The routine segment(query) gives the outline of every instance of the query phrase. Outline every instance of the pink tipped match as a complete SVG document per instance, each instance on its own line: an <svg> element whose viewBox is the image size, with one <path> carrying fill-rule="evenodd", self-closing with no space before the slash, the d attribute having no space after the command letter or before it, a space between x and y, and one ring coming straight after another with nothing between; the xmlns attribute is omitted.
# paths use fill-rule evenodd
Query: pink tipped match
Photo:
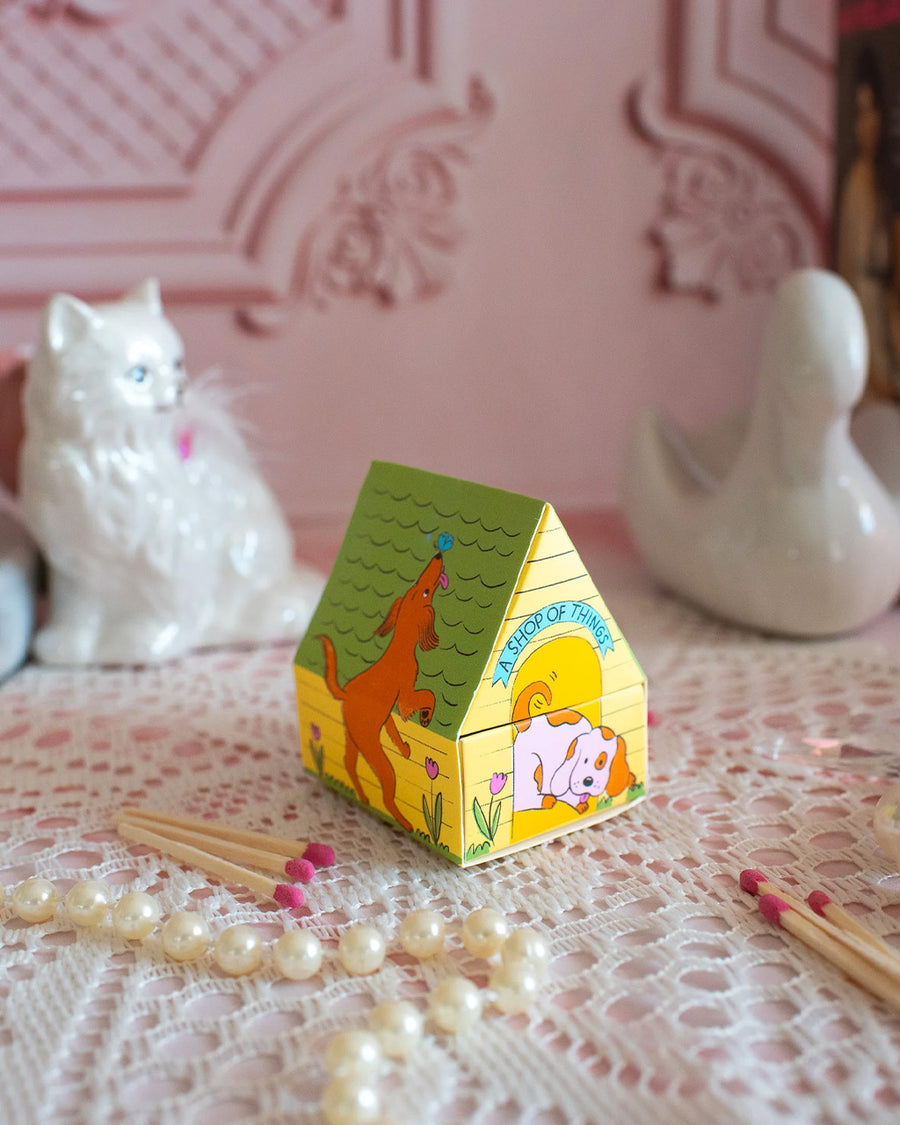
<svg viewBox="0 0 900 1125"><path fill-rule="evenodd" d="M273 896L276 902L289 909L294 909L302 906L304 899L304 894L302 890L294 885L286 884L277 884Z"/></svg>
<svg viewBox="0 0 900 1125"><path fill-rule="evenodd" d="M304 883L308 883L315 877L316 869L312 862L303 858L298 859L292 859L287 862L285 866L285 871L288 876L295 881Z"/></svg>
<svg viewBox="0 0 900 1125"><path fill-rule="evenodd" d="M781 924L781 914L790 909L789 905L782 899L778 896L773 894L767 894L760 897L758 901L758 905L761 912L767 920Z"/></svg>
<svg viewBox="0 0 900 1125"><path fill-rule="evenodd" d="M767 881L763 873L755 869L744 869L740 875L740 886L745 892L755 895L758 893L760 884Z"/></svg>
<svg viewBox="0 0 900 1125"><path fill-rule="evenodd" d="M326 867L335 864L335 854L333 850L330 846L320 843L310 842L304 851L302 858L309 861L316 867Z"/></svg>
<svg viewBox="0 0 900 1125"><path fill-rule="evenodd" d="M828 894L821 890L817 890L810 893L807 898L807 902L812 910L819 915L824 916L824 908L833 901Z"/></svg>

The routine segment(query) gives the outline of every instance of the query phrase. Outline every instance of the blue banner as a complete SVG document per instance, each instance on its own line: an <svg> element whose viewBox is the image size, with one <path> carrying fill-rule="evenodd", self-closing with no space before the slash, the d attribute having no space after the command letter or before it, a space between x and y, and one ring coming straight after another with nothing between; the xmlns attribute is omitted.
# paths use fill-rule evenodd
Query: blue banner
<svg viewBox="0 0 900 1125"><path fill-rule="evenodd" d="M581 626L589 631L598 645L602 657L615 648L606 621L600 613L584 602L564 601L550 604L537 611L524 620L507 642L497 662L492 683L502 682L506 687L517 659L526 646L538 633L552 625L569 624Z"/></svg>

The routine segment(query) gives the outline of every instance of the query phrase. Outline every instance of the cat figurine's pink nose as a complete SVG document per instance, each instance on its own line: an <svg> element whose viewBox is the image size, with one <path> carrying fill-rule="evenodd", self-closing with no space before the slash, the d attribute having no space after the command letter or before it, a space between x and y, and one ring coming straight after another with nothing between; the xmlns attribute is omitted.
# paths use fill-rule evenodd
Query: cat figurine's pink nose
<svg viewBox="0 0 900 1125"><path fill-rule="evenodd" d="M888 495L848 437L850 412L862 394L867 366L867 339L859 303L849 286L836 275L821 269L798 270L781 283L764 333L757 395L748 416L738 425L717 428L709 441L688 438L653 410L639 417L627 454L623 485L625 510L633 536L652 574L665 586L721 617L766 631L799 636L821 636L849 631L869 622L893 604L900 589L900 519ZM734 437L731 450L722 439L728 432Z"/></svg>

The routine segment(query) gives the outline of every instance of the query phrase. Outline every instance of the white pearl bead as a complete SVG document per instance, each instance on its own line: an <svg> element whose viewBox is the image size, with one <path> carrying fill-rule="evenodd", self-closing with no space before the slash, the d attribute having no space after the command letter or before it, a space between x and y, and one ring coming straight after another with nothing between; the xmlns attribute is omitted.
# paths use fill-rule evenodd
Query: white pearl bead
<svg viewBox="0 0 900 1125"><path fill-rule="evenodd" d="M70 918L76 925L89 927L99 925L106 917L109 911L111 896L110 888L98 880L86 880L75 883L65 896L65 907Z"/></svg>
<svg viewBox="0 0 900 1125"><path fill-rule="evenodd" d="M482 1001L478 988L470 981L462 977L450 977L438 983L429 995L428 1011L429 1017L440 1029L452 1033L464 1031L475 1024L481 1015Z"/></svg>
<svg viewBox="0 0 900 1125"><path fill-rule="evenodd" d="M206 920L195 912L180 912L171 915L163 925L161 935L164 952L173 960L183 962L194 960L203 955L210 943L210 932Z"/></svg>
<svg viewBox="0 0 900 1125"><path fill-rule="evenodd" d="M114 906L112 912L112 919L114 927L121 937L127 940L142 940L150 934L159 922L160 908L155 898L144 892L128 892L122 896Z"/></svg>
<svg viewBox="0 0 900 1125"><path fill-rule="evenodd" d="M494 993L494 1004L502 1011L508 1014L520 1013L526 1011L540 994L541 984L540 975L528 961L511 965L503 964L497 967L491 974L489 987Z"/></svg>
<svg viewBox="0 0 900 1125"><path fill-rule="evenodd" d="M221 970L232 976L240 976L253 972L259 965L262 959L263 947L261 938L252 926L244 924L237 924L227 928L217 937L213 949L213 958Z"/></svg>
<svg viewBox="0 0 900 1125"><path fill-rule="evenodd" d="M325 1057L326 1069L331 1077L340 1077L353 1074L360 1078L377 1076L382 1067L383 1055L378 1038L372 1033L355 1029L336 1034L327 1046Z"/></svg>
<svg viewBox="0 0 900 1125"><path fill-rule="evenodd" d="M277 940L274 947L274 958L279 970L285 977L295 980L305 980L316 974L321 966L323 957L322 946L317 936L310 931L302 930L287 930Z"/></svg>
<svg viewBox="0 0 900 1125"><path fill-rule="evenodd" d="M377 1037L385 1054L391 1058L402 1059L410 1055L422 1040L424 1029L424 1019L420 1011L411 1002L399 1000L382 1002L375 1007L370 1014L368 1022L369 1028Z"/></svg>
<svg viewBox="0 0 900 1125"><path fill-rule="evenodd" d="M28 923L46 922L54 916L59 902L59 895L53 883L46 879L38 877L31 877L15 887L11 896L11 906L16 915Z"/></svg>
<svg viewBox="0 0 900 1125"><path fill-rule="evenodd" d="M464 921L461 933L463 943L470 954L476 957L485 958L490 957L499 950L509 931L506 917L492 908L484 907L471 912Z"/></svg>
<svg viewBox="0 0 900 1125"><path fill-rule="evenodd" d="M322 1101L322 1110L328 1125L370 1125L378 1120L380 1113L380 1101L377 1089L353 1075L333 1078L324 1091Z"/></svg>
<svg viewBox="0 0 900 1125"><path fill-rule="evenodd" d="M501 948L501 957L504 965L511 966L525 962L529 963L536 972L545 972L550 960L550 947L544 935L531 927L518 927L506 938Z"/></svg>
<svg viewBox="0 0 900 1125"><path fill-rule="evenodd" d="M338 953L345 970L352 975L367 975L377 970L384 961L386 950L385 940L379 931L368 925L359 924L351 927L340 936Z"/></svg>
<svg viewBox="0 0 900 1125"><path fill-rule="evenodd" d="M411 912L399 926L398 935L401 946L408 954L419 959L425 959L434 956L443 948L445 936L445 922L440 914L431 910L424 909Z"/></svg>

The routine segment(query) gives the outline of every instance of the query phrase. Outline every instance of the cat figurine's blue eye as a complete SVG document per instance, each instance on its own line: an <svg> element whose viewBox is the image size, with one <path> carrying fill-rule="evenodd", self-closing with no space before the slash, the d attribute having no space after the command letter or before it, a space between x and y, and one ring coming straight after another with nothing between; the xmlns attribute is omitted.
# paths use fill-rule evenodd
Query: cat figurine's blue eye
<svg viewBox="0 0 900 1125"><path fill-rule="evenodd" d="M129 370L128 374L134 382L139 384L143 382L149 373L147 367L140 365L136 365Z"/></svg>

